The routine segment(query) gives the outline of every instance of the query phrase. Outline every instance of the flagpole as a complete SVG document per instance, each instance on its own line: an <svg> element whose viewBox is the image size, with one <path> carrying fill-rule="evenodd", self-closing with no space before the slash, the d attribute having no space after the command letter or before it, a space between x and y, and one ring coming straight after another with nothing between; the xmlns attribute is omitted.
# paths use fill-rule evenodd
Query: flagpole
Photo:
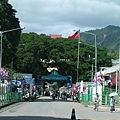
<svg viewBox="0 0 120 120"><path fill-rule="evenodd" d="M117 72L119 71L117 70L116 69L116 93L117 91L117 81L118 77L117 76L118 76Z"/></svg>
<svg viewBox="0 0 120 120"><path fill-rule="evenodd" d="M72 36L68 36L68 40L79 37L78 42L78 51L77 64L77 78L76 82L78 82L79 76L79 55L80 43L80 28L78 31L74 30L75 31L76 31Z"/></svg>
<svg viewBox="0 0 120 120"><path fill-rule="evenodd" d="M118 91L120 95L120 41L119 43L119 83L118 81L119 88L118 86L119 90Z"/></svg>
<svg viewBox="0 0 120 120"><path fill-rule="evenodd" d="M80 37L79 35L78 44L78 53L77 66L77 81L78 83L79 75L79 63L80 55L79 57L80 51L79 52L80 48Z"/></svg>

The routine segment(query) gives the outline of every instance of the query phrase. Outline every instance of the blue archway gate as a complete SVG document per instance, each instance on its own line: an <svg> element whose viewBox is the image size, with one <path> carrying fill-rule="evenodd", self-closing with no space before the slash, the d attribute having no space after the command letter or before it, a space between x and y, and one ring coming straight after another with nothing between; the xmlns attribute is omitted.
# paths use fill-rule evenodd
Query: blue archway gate
<svg viewBox="0 0 120 120"><path fill-rule="evenodd" d="M48 80L52 81L52 80L56 81L63 80L67 81L68 80L68 76L63 76L59 74L56 70L54 70L51 72L52 73L46 76L42 76L41 79L41 80L45 81L43 80Z"/></svg>
<svg viewBox="0 0 120 120"><path fill-rule="evenodd" d="M66 86L69 88L73 87L72 86L72 76L67 75L69 76L63 76L59 74L56 70L53 70L51 73L45 76L40 76L40 78L38 74L38 77L39 79L43 85L41 86L44 86L44 82L48 81L46 82L53 82L51 81L58 82L65 81L66 82Z"/></svg>

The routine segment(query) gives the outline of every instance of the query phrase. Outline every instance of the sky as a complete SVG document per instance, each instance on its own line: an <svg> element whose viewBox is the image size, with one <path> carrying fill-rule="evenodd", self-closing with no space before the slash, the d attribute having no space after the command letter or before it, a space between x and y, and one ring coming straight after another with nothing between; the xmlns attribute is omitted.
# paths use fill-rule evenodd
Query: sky
<svg viewBox="0 0 120 120"><path fill-rule="evenodd" d="M90 30L94 30L103 28L109 25L111 25L120 26L120 0L9 0L9 2L17 12L15 17L19 18L20 24L21 27L25 27L26 28L22 31L25 33L34 32L38 34L47 34L45 35L54 34L62 34L62 37L66 38L74 33L74 30L79 30L82 32Z"/></svg>

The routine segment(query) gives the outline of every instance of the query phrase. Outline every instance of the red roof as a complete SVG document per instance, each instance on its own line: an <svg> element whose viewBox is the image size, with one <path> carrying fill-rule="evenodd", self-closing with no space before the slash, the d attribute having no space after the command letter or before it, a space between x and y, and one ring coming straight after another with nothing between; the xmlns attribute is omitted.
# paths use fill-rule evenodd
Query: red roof
<svg viewBox="0 0 120 120"><path fill-rule="evenodd" d="M62 38L62 34L50 34L50 37L53 38Z"/></svg>

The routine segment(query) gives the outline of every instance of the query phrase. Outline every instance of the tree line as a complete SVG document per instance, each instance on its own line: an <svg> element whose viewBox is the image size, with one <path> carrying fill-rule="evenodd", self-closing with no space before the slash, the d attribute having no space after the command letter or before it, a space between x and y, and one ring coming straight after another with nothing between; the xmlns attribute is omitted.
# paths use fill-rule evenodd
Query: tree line
<svg viewBox="0 0 120 120"><path fill-rule="evenodd" d="M57 39L50 38L50 36L43 34L39 34L31 32L32 33L22 33L21 36L19 43L17 47L16 56L17 59L16 59L14 67L18 72L27 73L32 73L36 79L37 74L38 75L45 75L49 74L47 70L48 67L56 67L58 68L58 72L62 75L70 75L73 77L73 81L76 82L77 70L78 50L78 39L75 39L69 40L65 38L55 38ZM81 41L79 52L80 53L79 58L79 80L90 81L91 76L92 70L92 64L94 67L95 61L95 50L94 46L88 45ZM109 56L107 50L105 49L99 49L98 47L97 52L97 67L99 72L101 66L102 67L107 67L112 65L111 58L111 56Z"/></svg>

